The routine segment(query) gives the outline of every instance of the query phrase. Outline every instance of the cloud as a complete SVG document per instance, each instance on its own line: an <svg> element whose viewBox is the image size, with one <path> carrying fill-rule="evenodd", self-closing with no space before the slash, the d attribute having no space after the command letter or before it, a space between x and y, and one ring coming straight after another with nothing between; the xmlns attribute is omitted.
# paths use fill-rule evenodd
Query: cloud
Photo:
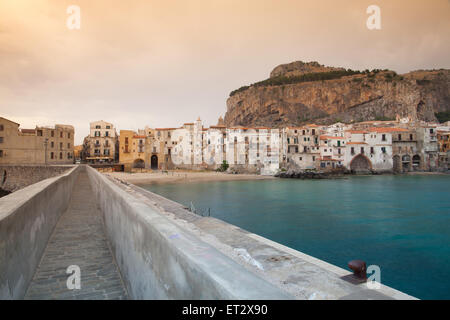
<svg viewBox="0 0 450 320"><path fill-rule="evenodd" d="M1 0L0 5L0 114L29 127L59 123L74 124L76 131L76 142L80 143L89 130L89 122L101 119L112 122L120 129L136 129L149 125L153 127L175 127L201 116L207 125L216 123L218 117L226 112L226 102L229 92L243 85L265 79L276 65L297 60L316 60L324 64L358 69L389 68L402 72L422 68L448 68L450 48L450 6L446 0L427 2L419 0L377 1L382 11L382 31L369 31L366 27L366 8L372 1L348 0L337 1L331 0L305 1L281 0L167 0L163 1L61 0ZM81 7L81 30L70 31L66 27L66 7L75 3Z"/></svg>

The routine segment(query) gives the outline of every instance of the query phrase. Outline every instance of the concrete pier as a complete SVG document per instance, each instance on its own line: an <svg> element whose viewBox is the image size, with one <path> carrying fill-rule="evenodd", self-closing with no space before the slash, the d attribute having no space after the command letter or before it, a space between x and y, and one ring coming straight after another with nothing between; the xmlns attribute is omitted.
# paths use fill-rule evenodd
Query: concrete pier
<svg viewBox="0 0 450 320"><path fill-rule="evenodd" d="M108 244L100 211L97 208L94 196L87 174L84 170L79 174L74 186L68 209L59 220L46 248L42 259L25 297L27 299L94 299L98 300L111 299L126 299L127 295L118 270ZM69 290L66 283L69 276L66 272L67 268L72 265L80 266L81 285L80 289Z"/></svg>
<svg viewBox="0 0 450 320"><path fill-rule="evenodd" d="M355 284L348 280L351 271L342 269L214 218L197 216L179 204L135 186L109 178L88 166L78 166L59 176L47 179L17 191L0 199L0 299L207 299L260 300L279 299L413 299L415 298L383 285L380 290L370 290L363 284ZM67 283L72 277L67 271L69 266L79 266L81 289L69 289Z"/></svg>

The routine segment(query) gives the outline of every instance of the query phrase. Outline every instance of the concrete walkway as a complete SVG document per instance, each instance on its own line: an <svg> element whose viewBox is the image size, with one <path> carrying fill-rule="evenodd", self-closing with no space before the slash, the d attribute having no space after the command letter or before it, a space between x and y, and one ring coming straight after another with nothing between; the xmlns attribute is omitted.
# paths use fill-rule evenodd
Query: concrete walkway
<svg viewBox="0 0 450 320"><path fill-rule="evenodd" d="M127 295L107 241L101 215L97 207L87 173L83 170L79 175L75 184L68 210L61 216L51 237L38 268L26 294L25 299L127 299ZM68 290L67 281L70 275L66 273L67 268L72 265L80 266L81 280L81 289Z"/></svg>

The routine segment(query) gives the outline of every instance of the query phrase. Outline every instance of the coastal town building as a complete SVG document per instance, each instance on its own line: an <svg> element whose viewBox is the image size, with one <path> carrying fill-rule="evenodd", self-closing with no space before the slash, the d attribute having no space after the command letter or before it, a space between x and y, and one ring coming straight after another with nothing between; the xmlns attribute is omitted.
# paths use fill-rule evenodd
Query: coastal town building
<svg viewBox="0 0 450 320"><path fill-rule="evenodd" d="M19 124L10 120L0 117L0 164L28 164L41 165L70 164L74 162L74 127L70 125L64 125L58 124L53 127L36 126L34 129L21 129Z"/></svg>
<svg viewBox="0 0 450 320"><path fill-rule="evenodd" d="M112 163L118 160L118 139L116 131L113 124L102 120L101 121L90 122L90 134L84 140L83 160L89 163Z"/></svg>
<svg viewBox="0 0 450 320"><path fill-rule="evenodd" d="M226 127L222 123L205 129L200 118L194 122L185 124L178 128L146 128L137 132L126 130L120 131L120 163L129 168L144 168L156 170L183 169L204 170L218 170L225 161L232 171L265 174L273 174L283 169L327 171L332 170L350 170L354 172L401 172L431 170L437 170L442 161L448 159L446 151L442 153L438 145L435 125L423 123L418 124L403 118L396 121L371 121L349 124L338 123L327 126L311 124L303 126L278 129L265 127Z"/></svg>

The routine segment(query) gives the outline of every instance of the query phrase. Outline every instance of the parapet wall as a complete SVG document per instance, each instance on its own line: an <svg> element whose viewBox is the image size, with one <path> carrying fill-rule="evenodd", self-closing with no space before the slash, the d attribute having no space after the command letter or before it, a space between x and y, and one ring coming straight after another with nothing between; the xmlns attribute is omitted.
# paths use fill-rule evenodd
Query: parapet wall
<svg viewBox="0 0 450 320"><path fill-rule="evenodd" d="M71 168L71 166L48 166L26 165L0 165L0 188L7 191L13 192L20 189L46 179L59 175L63 173Z"/></svg>
<svg viewBox="0 0 450 320"><path fill-rule="evenodd" d="M106 233L129 295L133 299L292 299L290 295L254 274L219 251L215 248L179 226L159 212L157 208L145 202L141 201L109 179L92 168L87 167L89 177L104 217Z"/></svg>
<svg viewBox="0 0 450 320"><path fill-rule="evenodd" d="M0 300L7 299L19 299L23 298L30 282L40 261L53 230L61 214L66 211L69 203L74 183L81 167L74 167L62 175L44 180L24 188L0 199Z"/></svg>

